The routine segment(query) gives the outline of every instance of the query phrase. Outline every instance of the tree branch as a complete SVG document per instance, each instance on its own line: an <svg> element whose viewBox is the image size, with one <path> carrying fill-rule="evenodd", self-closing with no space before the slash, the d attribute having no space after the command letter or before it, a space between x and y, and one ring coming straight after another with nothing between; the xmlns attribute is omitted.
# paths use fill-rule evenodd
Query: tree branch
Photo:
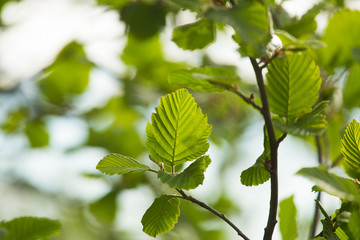
<svg viewBox="0 0 360 240"><path fill-rule="evenodd" d="M265 123L266 128L268 133L270 146L270 159L271 167L270 171L271 181L271 187L270 206L267 224L265 228L264 236L263 240L271 240L275 226L277 222L278 196L278 167L277 154L278 144L276 140L271 118L269 105L266 91L263 77L262 72L262 68L258 64L254 58L250 58L251 63L255 72L257 82L259 89L261 99L262 103L262 113Z"/></svg>
<svg viewBox="0 0 360 240"><path fill-rule="evenodd" d="M181 195L183 199L184 199L191 202L196 204L205 209L211 212L223 220L235 230L239 236L240 236L245 240L249 240L249 238L233 223L223 214L219 212L203 202L200 201L196 199L191 196L186 194L183 190L176 189Z"/></svg>

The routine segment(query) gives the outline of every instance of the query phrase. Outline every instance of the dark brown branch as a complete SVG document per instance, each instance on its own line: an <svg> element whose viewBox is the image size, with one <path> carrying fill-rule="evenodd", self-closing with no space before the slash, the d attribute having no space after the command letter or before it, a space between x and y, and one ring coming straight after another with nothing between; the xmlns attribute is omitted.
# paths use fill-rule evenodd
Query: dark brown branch
<svg viewBox="0 0 360 240"><path fill-rule="evenodd" d="M200 201L196 199L191 196L186 194L183 190L176 189L181 195L183 199L184 199L191 202L196 204L205 209L211 212L223 220L235 230L240 237L241 237L245 240L249 240L249 238L233 223L223 214L219 212L203 202Z"/></svg>
<svg viewBox="0 0 360 240"><path fill-rule="evenodd" d="M270 206L267 224L265 228L264 236L263 240L271 240L275 226L277 222L278 196L278 166L277 153L278 145L276 140L273 126L271 118L269 105L266 91L263 77L262 72L262 68L260 68L258 64L254 58L250 58L251 63L255 72L257 82L259 89L261 99L262 103L262 110L261 112L263 116L268 134L269 138L270 148L270 159L271 167L270 171L271 181L271 187Z"/></svg>

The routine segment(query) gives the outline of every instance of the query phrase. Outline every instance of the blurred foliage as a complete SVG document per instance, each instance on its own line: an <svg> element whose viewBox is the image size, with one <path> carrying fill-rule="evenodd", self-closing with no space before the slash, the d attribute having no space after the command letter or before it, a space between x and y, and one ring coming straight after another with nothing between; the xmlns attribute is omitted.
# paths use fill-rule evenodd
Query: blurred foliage
<svg viewBox="0 0 360 240"><path fill-rule="evenodd" d="M119 21L125 24L126 30L122 39L127 42L118 59L126 66L122 73L111 73L119 84L119 93L108 97L106 102L85 110L78 107L77 103L88 94L93 71L102 68L92 62L87 54L86 45L81 41L74 40L67 43L48 66L29 79L23 79L11 89L0 89L2 113L0 118L1 134L6 141L17 135L27 140L24 152L34 149L41 151L53 148L52 141L57 139L50 129L51 120L71 116L86 124L86 136L78 145L65 148L64 153L92 148L100 149L109 153L114 152L135 157L141 162L148 161L145 145L145 122L150 120L150 112L160 97L177 89L177 85L169 84L169 74L181 73L182 80L200 80L194 91L208 85L209 78L218 83L231 85L235 83L247 96L254 96L257 104L259 100L258 90L253 80L237 78L237 67L223 64L208 57L206 47L214 41L226 24L236 30L232 40L238 44L241 57L251 56L266 59L277 51L270 39L272 32L265 5L260 1L239 0L234 2L239 6L231 8L231 1L191 0L98 0L96 5L119 14ZM360 83L360 50L360 11L347 9L347 0L324 0L316 4L300 17L295 17L277 1L267 1L276 35L283 41L285 52L277 52L281 58L290 51L307 51L319 67L322 84L320 88L318 102L329 100L328 106L321 110L327 121L321 140L328 166L343 166L350 175L355 173L348 169L341 153L341 140L348 122L359 109ZM50 238L59 240L86 239L118 240L135 239L139 235L124 227L117 217L123 213L124 204L118 200L128 192L145 186L155 196L160 195L165 188L151 177L143 174L124 175L119 177L98 176L91 171L83 180L104 183L109 189L93 200L74 199L59 191L52 195L42 190L33 183L26 183L35 190L33 194L42 196L55 204L60 217L62 228L60 235ZM229 144L227 158L212 160L220 162L220 167L215 171L219 179L219 196L211 199L212 206L230 217L238 217L241 211L236 200L220 190L226 187L222 180L239 158L236 145L244 132L254 121L255 112L237 96L229 92L213 93L224 88L213 84L211 93L202 93L190 91L213 127L211 141L219 147ZM228 238L228 228L212 214L183 201L180 205L181 214L174 230L163 235L159 239L219 240ZM342 183L353 186L350 180L339 179L322 169L316 168L301 172L315 179L321 190L337 195L346 191ZM199 66L193 66L185 61L169 60L164 49L164 30L168 28L174 28L172 39L180 48L187 50L199 49L193 57L199 59ZM351 213L347 225L340 228L352 239L357 239L360 216L358 203L353 203L346 211ZM185 25L177 24L178 13L182 13L188 8L197 20ZM323 222L325 230L324 234L333 235L339 223L329 216ZM24 179L16 174L4 174L14 180L5 182L14 189L24 190L24 186L14 183ZM318 31L317 17L323 13L328 19L324 32ZM12 221L0 223L0 239L7 239L5 227ZM1 0L0 14L8 4L22 1ZM315 146L313 138L299 136L305 144ZM267 180L266 160L263 154L260 159ZM0 16L0 29L11 29L15 26L5 25ZM328 178L339 184L335 189L327 184ZM228 79L220 78L215 74L220 70L222 77L229 74ZM307 92L303 92L299 98L306 96ZM352 187L351 197L355 194ZM284 207L293 209L293 205Z"/></svg>

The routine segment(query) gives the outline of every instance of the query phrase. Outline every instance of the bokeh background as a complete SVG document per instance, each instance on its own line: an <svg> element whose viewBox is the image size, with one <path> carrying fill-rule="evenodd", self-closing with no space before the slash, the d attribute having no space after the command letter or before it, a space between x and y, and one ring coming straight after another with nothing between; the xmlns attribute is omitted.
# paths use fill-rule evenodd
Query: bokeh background
<svg viewBox="0 0 360 240"><path fill-rule="evenodd" d="M168 84L167 75L173 70L191 66L214 65L230 65L238 69L246 93L256 92L255 79L249 60L239 55L236 43L231 39L232 29L220 25L215 43L202 50L186 51L179 48L171 40L172 29L176 26L193 22L196 18L195 13L181 10L167 1L89 0L26 0L18 1L0 0L0 220L8 220L20 216L35 216L59 219L62 224L61 234L50 239L67 240L143 240L151 238L141 231L141 217L156 196L169 190L150 174L135 174L109 177L100 174L96 169L97 162L107 154L113 152L125 154L145 163L150 163L145 147L145 127L160 97L177 88ZM207 170L204 184L189 193L225 213L252 239L261 239L266 224L269 204L269 182L251 189L240 184L240 172L252 165L263 150L263 122L261 116L232 94L192 93L213 126L209 153L213 161ZM305 239L311 222L316 194L311 192L312 183L294 173L304 166L317 166L317 157L314 144L310 141L289 136L280 147L279 160L280 200L293 195L298 209L299 239ZM180 218L174 230L157 238L197 240L237 239L236 233L224 223L211 214L182 201ZM321 1L305 0L290 0L280 3L291 18L296 19ZM321 34L325 29L330 13L323 10L316 17L317 24L316 33ZM334 198L327 196L323 199L323 204L330 213L339 206L339 202ZM348 8L360 9L360 1L344 1ZM279 239L279 232L277 228L274 239ZM272 43L280 45L280 41L274 38Z"/></svg>

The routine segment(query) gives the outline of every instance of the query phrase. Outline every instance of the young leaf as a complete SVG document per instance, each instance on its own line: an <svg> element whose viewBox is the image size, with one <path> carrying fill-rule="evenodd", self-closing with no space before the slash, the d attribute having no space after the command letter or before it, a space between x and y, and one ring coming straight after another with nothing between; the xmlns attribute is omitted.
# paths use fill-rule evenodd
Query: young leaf
<svg viewBox="0 0 360 240"><path fill-rule="evenodd" d="M26 240L31 240L46 239L52 235L58 234L61 228L59 221L47 219L47 218L24 217L20 217L7 221L0 222L0 228L7 230L7 235L2 240L19 240L17 239Z"/></svg>
<svg viewBox="0 0 360 240"><path fill-rule="evenodd" d="M238 36L237 41L241 46L240 50L243 55L254 57L260 57L265 55L266 51L266 46L271 37L270 30L270 22L269 20L266 6L259 1L241 0L243 1L238 1L237 5L230 9L222 8L211 8L204 15L209 19L227 24L234 28Z"/></svg>
<svg viewBox="0 0 360 240"><path fill-rule="evenodd" d="M180 215L179 205L179 201L176 196L166 195L162 195L154 200L152 204L147 210L144 215L141 221L143 227L143 231L150 236L155 237L168 231L172 229L176 223L179 215Z"/></svg>
<svg viewBox="0 0 360 240"><path fill-rule="evenodd" d="M275 117L271 120L273 120L274 127L275 127L283 132L299 136L321 135L325 131L326 125L325 115L322 112L329 102L324 101L315 106L314 109L309 113L307 113L299 117L294 123L290 123L286 124L281 118Z"/></svg>
<svg viewBox="0 0 360 240"><path fill-rule="evenodd" d="M172 39L180 48L187 50L201 49L205 47L209 44L214 41L215 37L215 29L212 23L206 20L205 18L194 23L183 25L175 28L173 32Z"/></svg>
<svg viewBox="0 0 360 240"><path fill-rule="evenodd" d="M341 198L345 199L349 201L359 201L359 190L357 186L354 182L349 179L344 178L328 172L325 168L319 168L313 167L315 168L303 168L296 173L306 177L314 181L315 181L316 185L329 194Z"/></svg>
<svg viewBox="0 0 360 240"><path fill-rule="evenodd" d="M155 108L156 112L151 115L152 123L147 123L146 132L147 138L145 144L153 160L157 163L163 162L165 164L172 167L187 161L191 161L201 156L206 153L209 147L208 138L211 132L212 127L207 122L207 116L202 114L201 110L197 105L194 99L188 91L184 89L180 89L173 93L161 98L160 106Z"/></svg>
<svg viewBox="0 0 360 240"><path fill-rule="evenodd" d="M272 112L286 118L291 122L297 117L304 113L307 113L311 111L314 104L318 98L318 93L321 83L321 79L319 75L319 70L317 66L311 58L305 54L289 54L284 57L275 59L269 64L267 76L267 89L270 107Z"/></svg>
<svg viewBox="0 0 360 240"><path fill-rule="evenodd" d="M269 171L265 169L265 164L267 160L267 158L265 152L257 159L257 160L255 164L250 167L242 172L240 178L242 184L246 186L256 186L265 182L270 179L270 173Z"/></svg>
<svg viewBox="0 0 360 240"><path fill-rule="evenodd" d="M230 68L208 67L203 68L198 68L177 70L170 73L169 78L170 83L188 87L195 91L208 92L223 92L228 85L230 87L234 83L240 80L235 70Z"/></svg>
<svg viewBox="0 0 360 240"><path fill-rule="evenodd" d="M341 145L342 145L341 151L345 157L346 162L352 170L356 171L360 171L360 123L359 123L354 119L348 126L345 131L345 135L341 141Z"/></svg>
<svg viewBox="0 0 360 240"><path fill-rule="evenodd" d="M294 240L298 236L297 229L297 222L296 220L297 210L293 200L293 196L290 197L281 201L279 205L280 210L279 211L279 222L281 235L283 240Z"/></svg>
<svg viewBox="0 0 360 240"><path fill-rule="evenodd" d="M158 178L160 178L161 182L166 183L171 187L174 188L189 190L190 189L194 189L198 186L203 183L204 177L204 173L206 170L211 161L211 159L207 156L202 156L191 164L182 172L178 174L172 174L161 171L158 172Z"/></svg>
<svg viewBox="0 0 360 240"><path fill-rule="evenodd" d="M103 173L109 175L120 174L118 175L134 172L142 172L147 171L151 168L138 162L134 159L130 157L124 156L120 154L114 153L113 153L106 156L101 160L98 163L96 168Z"/></svg>

